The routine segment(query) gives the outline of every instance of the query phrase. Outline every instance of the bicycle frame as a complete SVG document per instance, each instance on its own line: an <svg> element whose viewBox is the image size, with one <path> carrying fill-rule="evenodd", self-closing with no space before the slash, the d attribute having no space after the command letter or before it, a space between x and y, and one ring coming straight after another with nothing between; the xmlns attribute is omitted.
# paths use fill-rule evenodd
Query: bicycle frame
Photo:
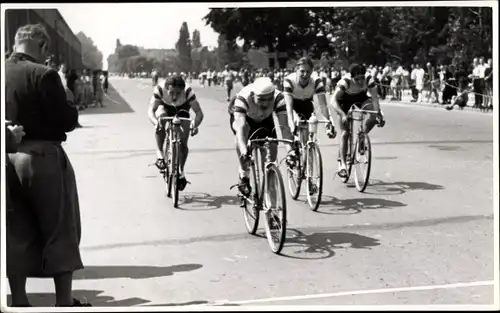
<svg viewBox="0 0 500 313"><path fill-rule="evenodd" d="M318 124L322 123L323 124L327 124L331 122L325 119L321 120L315 119L304 120L306 119L301 119L296 121L297 134L299 137L299 141L302 147L305 152L304 153L299 150L299 159L302 165L302 173L299 174L303 177L308 177L305 173L306 169L307 151L309 151L305 147L318 143L317 134L317 128ZM307 142L303 143L301 140L301 132L305 130L305 128L309 130ZM304 156L304 158L301 157Z"/></svg>
<svg viewBox="0 0 500 313"><path fill-rule="evenodd" d="M349 137L351 138L348 149L349 163L352 165L354 161L354 151L353 146L355 142L355 136L360 136L360 134L365 134L365 124L364 126L365 115L372 114L377 114L380 112L373 110L366 110L358 108L357 104L353 104L349 110L347 115L349 123L348 126ZM359 120L360 126L356 134L354 134L354 122ZM357 116L354 114L360 114Z"/></svg>

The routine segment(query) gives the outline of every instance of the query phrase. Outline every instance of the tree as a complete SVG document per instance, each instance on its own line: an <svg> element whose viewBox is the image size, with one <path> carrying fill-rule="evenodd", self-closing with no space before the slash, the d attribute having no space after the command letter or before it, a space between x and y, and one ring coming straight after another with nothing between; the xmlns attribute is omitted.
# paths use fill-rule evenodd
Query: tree
<svg viewBox="0 0 500 313"><path fill-rule="evenodd" d="M193 32L192 37L192 48L194 49L201 48L202 46L201 42L201 38L199 30L195 29Z"/></svg>
<svg viewBox="0 0 500 313"><path fill-rule="evenodd" d="M91 38L86 36L83 32L80 32L76 35L81 43L82 55L83 64L88 68L93 69L101 69L103 65L103 56L96 46Z"/></svg>
<svg viewBox="0 0 500 313"><path fill-rule="evenodd" d="M306 8L225 8L223 9L211 9L209 13L204 17L206 24L211 26L216 32L225 36L227 40L231 41L240 38L245 40L251 47L255 48L266 47L270 53L277 51L284 52L294 55L310 48L311 44L316 38L317 32L312 26L313 17L310 10Z"/></svg>
<svg viewBox="0 0 500 313"><path fill-rule="evenodd" d="M240 50L235 41L236 40L227 40L224 35L219 35L218 40L218 46L215 52L217 59L217 69L223 69L225 65L229 65L232 68L240 68L242 64L243 59L243 55Z"/></svg>
<svg viewBox="0 0 500 313"><path fill-rule="evenodd" d="M176 44L176 49L178 54L179 66L181 71L188 72L191 70L192 61L191 60L191 45L190 36L187 23L183 22L179 32L179 38Z"/></svg>

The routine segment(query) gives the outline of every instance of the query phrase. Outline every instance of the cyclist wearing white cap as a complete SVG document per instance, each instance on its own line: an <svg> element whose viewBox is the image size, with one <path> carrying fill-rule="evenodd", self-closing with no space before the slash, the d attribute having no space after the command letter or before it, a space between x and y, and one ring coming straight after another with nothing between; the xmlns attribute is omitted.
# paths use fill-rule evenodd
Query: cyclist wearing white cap
<svg viewBox="0 0 500 313"><path fill-rule="evenodd" d="M276 138L276 128L273 117L275 112L283 138L291 140L293 139L288 123L288 118L284 98L281 92L275 89L274 85L269 78L262 77L257 79L251 84L245 87L231 100L229 105L230 123L231 130L235 136L236 146L240 164L239 166L240 190L243 194L248 195L250 191L249 180L249 172L247 158L247 142L249 138L254 139L269 137ZM277 154L277 146L272 145L272 152L271 159L275 161ZM288 146L289 156L289 161L294 163L295 157L290 146Z"/></svg>

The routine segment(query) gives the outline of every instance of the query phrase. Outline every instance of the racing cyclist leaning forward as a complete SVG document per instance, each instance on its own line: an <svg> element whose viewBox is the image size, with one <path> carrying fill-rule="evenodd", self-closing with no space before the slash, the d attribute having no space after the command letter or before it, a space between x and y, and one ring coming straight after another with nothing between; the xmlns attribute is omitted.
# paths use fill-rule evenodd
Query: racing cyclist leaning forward
<svg viewBox="0 0 500 313"><path fill-rule="evenodd" d="M250 192L247 143L249 139L256 139L268 137L277 138L276 129L273 117L273 113L275 113L284 139L293 140L293 136L287 122L288 118L285 103L282 93L275 89L274 85L269 78L263 77L257 79L252 83L240 90L236 96L230 101L228 110L230 115L230 126L235 138L237 153L239 160L239 188L243 195L248 196ZM288 150L287 162L295 162L296 158L291 146L287 144ZM271 160L276 160L278 150L277 145L271 144ZM261 157L265 158L265 151Z"/></svg>
<svg viewBox="0 0 500 313"><path fill-rule="evenodd" d="M196 115L192 126L190 121L181 121L181 141L179 157L180 157L180 167L179 190L184 190L187 182L184 172L184 168L188 155L188 140L190 135L195 136L198 132L198 128L202 121L204 116L201 108L191 87L188 86L180 75L176 75L167 78L163 83L156 86L150 101L148 112L148 116L150 120L155 127L155 138L157 145L157 160L155 164L160 170L165 170L166 166L163 153L163 146L165 139L165 132L161 129L166 125L160 125L158 118L165 116L170 117L175 115L177 111L184 110L178 113L178 117L190 118L189 112L191 108Z"/></svg>
<svg viewBox="0 0 500 313"><path fill-rule="evenodd" d="M332 107L337 113L337 117L335 124L340 128L341 133L339 145L340 153L340 164L339 176L343 178L348 175L347 171L345 154L347 149L347 141L349 134L347 131L347 114L350 108L354 104L358 104L362 108L366 110L373 110L378 112L377 116L370 114L365 123L365 130L368 134L377 123L383 121L380 109L378 98L377 86L373 76L365 77L366 69L363 65L352 64L349 69L349 74L345 76L337 83L335 92L331 100ZM369 93L371 97L366 94Z"/></svg>
<svg viewBox="0 0 500 313"><path fill-rule="evenodd" d="M284 90L283 94L285 100L288 117L288 124L293 131L295 127L294 118L294 112L302 119L308 120L314 112L313 96L317 95L322 115L327 119L331 121L330 114L326 98L326 91L321 78L317 77L311 77L313 66L311 59L304 57L297 62L297 70L286 77L283 84ZM305 143L309 135L307 127L301 134L300 142ZM332 123L328 123L327 128L329 137L335 137Z"/></svg>

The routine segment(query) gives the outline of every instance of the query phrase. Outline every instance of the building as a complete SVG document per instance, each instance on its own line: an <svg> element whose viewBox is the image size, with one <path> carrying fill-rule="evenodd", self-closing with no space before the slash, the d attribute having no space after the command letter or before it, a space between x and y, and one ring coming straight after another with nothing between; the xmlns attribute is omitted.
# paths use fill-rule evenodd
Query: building
<svg viewBox="0 0 500 313"><path fill-rule="evenodd" d="M64 63L71 69L83 69L81 43L65 21L58 10L54 9L7 9L5 12L5 45L7 52L11 53L14 42L15 34L18 28L27 24L34 24L41 23L46 29L51 39L50 46L50 54L54 55L57 63Z"/></svg>

